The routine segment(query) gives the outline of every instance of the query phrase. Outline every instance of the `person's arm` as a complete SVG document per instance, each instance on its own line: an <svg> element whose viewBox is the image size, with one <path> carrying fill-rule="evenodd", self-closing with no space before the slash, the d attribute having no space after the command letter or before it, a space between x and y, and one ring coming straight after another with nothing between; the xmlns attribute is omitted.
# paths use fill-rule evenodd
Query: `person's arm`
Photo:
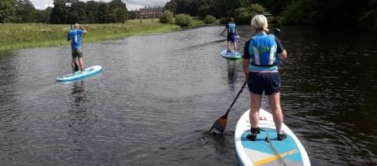
<svg viewBox="0 0 377 166"><path fill-rule="evenodd" d="M243 70L245 75L248 76L249 70L250 58L249 47L251 40L250 40L246 42L244 48L243 59L242 64Z"/></svg>
<svg viewBox="0 0 377 166"><path fill-rule="evenodd" d="M288 55L287 56L287 52L281 43L280 39L275 36L275 40L277 44L277 52L280 57L282 60L286 59Z"/></svg>
<svg viewBox="0 0 377 166"><path fill-rule="evenodd" d="M223 35L223 34L228 28L228 23L225 28L221 34L222 37Z"/></svg>
<svg viewBox="0 0 377 166"><path fill-rule="evenodd" d="M88 33L87 32L86 28L81 25L79 25L80 29L83 30L84 33Z"/></svg>
<svg viewBox="0 0 377 166"><path fill-rule="evenodd" d="M67 41L70 41L70 36L68 31L67 36Z"/></svg>
<svg viewBox="0 0 377 166"><path fill-rule="evenodd" d="M235 29L236 35L236 36L240 37L239 36L237 28L237 25Z"/></svg>

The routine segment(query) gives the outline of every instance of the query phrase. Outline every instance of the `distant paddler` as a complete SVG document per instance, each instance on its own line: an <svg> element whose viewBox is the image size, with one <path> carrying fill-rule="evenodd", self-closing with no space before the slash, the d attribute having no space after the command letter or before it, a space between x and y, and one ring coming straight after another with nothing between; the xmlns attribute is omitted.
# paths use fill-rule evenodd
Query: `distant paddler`
<svg viewBox="0 0 377 166"><path fill-rule="evenodd" d="M77 59L82 73L85 70L83 61L82 42L82 34L87 33L87 30L81 25L77 23L75 25L74 23L73 29L70 30L67 35L67 41L69 41L71 42L72 54L72 62L71 60L72 71L75 72L76 60Z"/></svg>

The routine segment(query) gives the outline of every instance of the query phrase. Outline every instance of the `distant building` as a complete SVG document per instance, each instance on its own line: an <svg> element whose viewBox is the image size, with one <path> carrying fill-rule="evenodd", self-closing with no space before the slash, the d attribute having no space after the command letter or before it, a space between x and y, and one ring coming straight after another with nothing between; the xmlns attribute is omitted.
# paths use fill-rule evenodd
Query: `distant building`
<svg viewBox="0 0 377 166"><path fill-rule="evenodd" d="M158 7L154 7L152 8L148 7L147 9L147 7L143 8L140 9L137 14L137 18L156 18L160 16L161 13L162 15L163 8L159 6Z"/></svg>

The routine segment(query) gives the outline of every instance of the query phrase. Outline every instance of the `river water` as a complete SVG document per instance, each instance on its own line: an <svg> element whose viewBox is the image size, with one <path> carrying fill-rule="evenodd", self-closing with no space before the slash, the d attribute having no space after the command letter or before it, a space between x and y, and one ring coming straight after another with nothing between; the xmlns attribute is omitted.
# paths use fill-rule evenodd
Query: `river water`
<svg viewBox="0 0 377 166"><path fill-rule="evenodd" d="M55 82L56 77L70 72L70 49L68 45L61 47L27 49L1 53L0 58L0 165L31 166L61 166L158 165L174 166L179 165L214 165L221 166L238 165L234 154L233 135L236 122L243 112L248 109L248 94L246 89L239 97L228 117L228 124L223 137L214 137L209 134L209 130L215 120L225 113L245 80L240 61L227 61L218 54L225 48L224 38L219 35L224 27L206 27L171 33L129 37L122 39L90 44L84 43L84 61L86 66L100 65L104 68L102 73L78 82L63 84ZM282 106L285 117L285 122L297 135L308 152L312 165L324 166L331 165L377 165L377 75L377 44L375 34L355 31L338 30L334 31L293 27L280 27L281 31L278 35L289 53L289 58L281 65L282 85ZM241 37L244 41L251 33L248 26L239 26ZM245 43L240 41L239 45L242 49ZM264 97L263 107L268 106Z"/></svg>

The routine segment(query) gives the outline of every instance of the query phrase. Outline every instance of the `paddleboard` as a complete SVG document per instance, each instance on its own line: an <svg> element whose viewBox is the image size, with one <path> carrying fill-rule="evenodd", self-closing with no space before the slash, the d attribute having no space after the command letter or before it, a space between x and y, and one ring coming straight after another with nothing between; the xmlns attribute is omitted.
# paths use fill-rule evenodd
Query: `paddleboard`
<svg viewBox="0 0 377 166"><path fill-rule="evenodd" d="M277 135L275 126L272 114L261 108L259 112L260 118L258 126L259 126L261 130L259 135L258 133L256 140L252 141L247 138L247 136L250 132L249 110L242 115L237 123L234 136L235 140L235 153L240 165L251 166L255 166L259 165L266 166L279 166L283 165L292 166L290 165L299 166L310 166L311 164L307 153L303 146L299 140L290 128L283 124L283 131L287 136L287 138L281 141L277 140ZM267 141L267 137L268 137L270 141Z"/></svg>
<svg viewBox="0 0 377 166"><path fill-rule="evenodd" d="M236 51L227 52L226 48L225 50L221 51L221 56L226 59L233 60L237 60L241 58L242 57L241 53L240 53Z"/></svg>
<svg viewBox="0 0 377 166"><path fill-rule="evenodd" d="M85 69L82 73L82 71L73 72L75 73L66 74L60 77L57 77L56 81L57 80L59 82L64 82L80 80L85 78L96 74L102 71L102 67L100 65L96 65L94 66L93 66L86 68Z"/></svg>

